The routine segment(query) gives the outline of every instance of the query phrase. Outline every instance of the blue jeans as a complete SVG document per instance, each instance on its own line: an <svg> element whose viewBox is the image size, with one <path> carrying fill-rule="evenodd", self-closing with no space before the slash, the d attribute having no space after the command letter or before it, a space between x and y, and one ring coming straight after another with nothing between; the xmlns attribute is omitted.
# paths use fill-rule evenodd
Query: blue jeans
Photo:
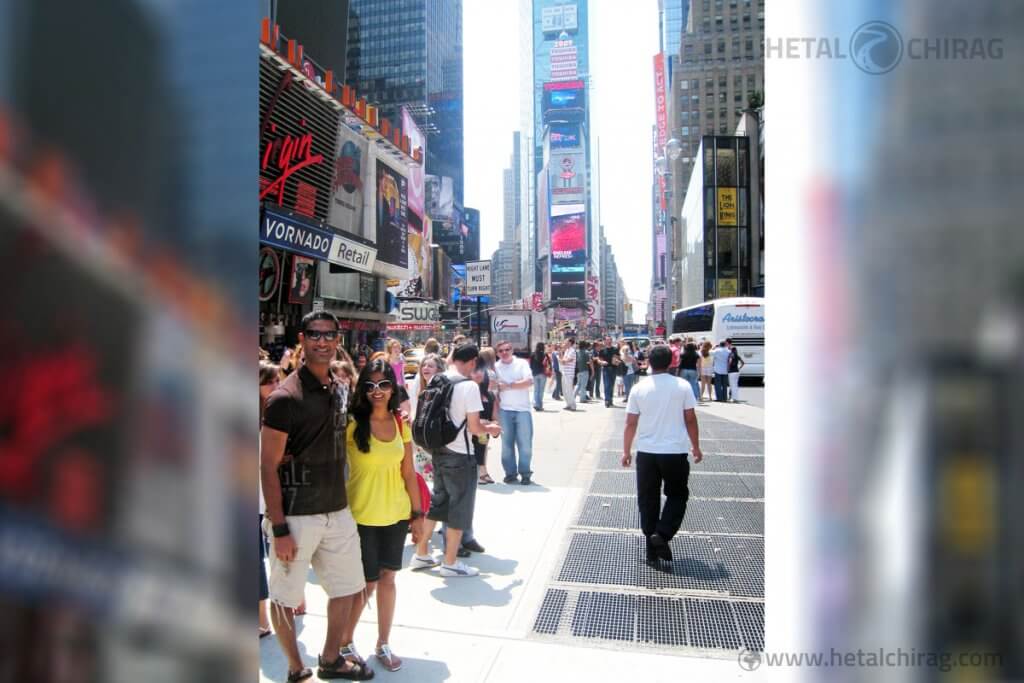
<svg viewBox="0 0 1024 683"><path fill-rule="evenodd" d="M628 400L631 389L635 382L637 377L636 373L630 373L624 376L624 390L625 398Z"/></svg>
<svg viewBox="0 0 1024 683"><path fill-rule="evenodd" d="M582 402L587 400L587 388L589 380L589 370L581 370L578 375L578 400Z"/></svg>
<svg viewBox="0 0 1024 683"><path fill-rule="evenodd" d="M714 378L715 400L721 402L725 402L727 398L728 380L728 375L726 374L715 373Z"/></svg>
<svg viewBox="0 0 1024 683"><path fill-rule="evenodd" d="M502 464L506 478L518 475L525 477L531 476L532 446L533 430L532 413L524 411L513 411L502 409L498 411L502 433L501 437L502 447ZM518 449L518 468L516 460L516 449Z"/></svg>
<svg viewBox="0 0 1024 683"><path fill-rule="evenodd" d="M606 366L603 368L604 382L604 396L606 406L611 406L614 393L614 386L617 373L615 369L611 366Z"/></svg>
<svg viewBox="0 0 1024 683"><path fill-rule="evenodd" d="M542 374L533 375L534 389L534 407L538 410L543 410L543 394L547 379L546 375Z"/></svg>
<svg viewBox="0 0 1024 683"><path fill-rule="evenodd" d="M690 384L694 392L695 398L699 398L700 395L697 370L693 369L682 369L681 374L682 378Z"/></svg>

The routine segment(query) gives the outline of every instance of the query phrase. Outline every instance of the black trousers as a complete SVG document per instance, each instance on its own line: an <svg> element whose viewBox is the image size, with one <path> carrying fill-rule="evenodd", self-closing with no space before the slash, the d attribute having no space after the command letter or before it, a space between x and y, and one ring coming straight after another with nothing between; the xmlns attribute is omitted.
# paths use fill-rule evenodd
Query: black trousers
<svg viewBox="0 0 1024 683"><path fill-rule="evenodd" d="M688 481L690 467L686 453L666 454L647 453L638 451L636 460L637 488L641 530L646 538L656 532L667 541L671 540L678 531L684 518L689 494ZM660 497L662 486L667 499L662 510Z"/></svg>

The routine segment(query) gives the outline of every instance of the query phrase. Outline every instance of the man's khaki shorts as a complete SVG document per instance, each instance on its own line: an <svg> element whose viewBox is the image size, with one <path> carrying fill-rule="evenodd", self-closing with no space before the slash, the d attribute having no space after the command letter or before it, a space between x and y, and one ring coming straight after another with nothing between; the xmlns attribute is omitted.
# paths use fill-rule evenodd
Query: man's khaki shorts
<svg viewBox="0 0 1024 683"><path fill-rule="evenodd" d="M348 508L326 514L285 516L292 536L297 546L296 558L290 562L282 562L276 555L270 519L265 517L263 522L265 534L271 543L269 592L271 601L295 609L303 600L308 568L312 565L319 581L329 598L345 597L363 591L365 584L357 526Z"/></svg>

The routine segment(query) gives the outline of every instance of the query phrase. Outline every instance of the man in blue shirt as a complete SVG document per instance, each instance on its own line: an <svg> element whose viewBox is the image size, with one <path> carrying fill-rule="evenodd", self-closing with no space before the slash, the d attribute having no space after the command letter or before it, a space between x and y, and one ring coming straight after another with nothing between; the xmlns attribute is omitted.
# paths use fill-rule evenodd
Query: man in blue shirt
<svg viewBox="0 0 1024 683"><path fill-rule="evenodd" d="M727 398L729 359L732 352L726 346L725 341L721 341L716 348L712 350L713 362L715 398L716 402L725 402Z"/></svg>

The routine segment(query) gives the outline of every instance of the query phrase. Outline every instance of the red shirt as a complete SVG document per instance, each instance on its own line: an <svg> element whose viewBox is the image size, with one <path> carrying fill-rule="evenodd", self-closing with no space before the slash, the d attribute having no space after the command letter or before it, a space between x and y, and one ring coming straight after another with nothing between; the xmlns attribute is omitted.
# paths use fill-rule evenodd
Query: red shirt
<svg viewBox="0 0 1024 683"><path fill-rule="evenodd" d="M672 356L672 360L669 367L672 368L676 368L680 365L681 349L677 346L671 346Z"/></svg>

